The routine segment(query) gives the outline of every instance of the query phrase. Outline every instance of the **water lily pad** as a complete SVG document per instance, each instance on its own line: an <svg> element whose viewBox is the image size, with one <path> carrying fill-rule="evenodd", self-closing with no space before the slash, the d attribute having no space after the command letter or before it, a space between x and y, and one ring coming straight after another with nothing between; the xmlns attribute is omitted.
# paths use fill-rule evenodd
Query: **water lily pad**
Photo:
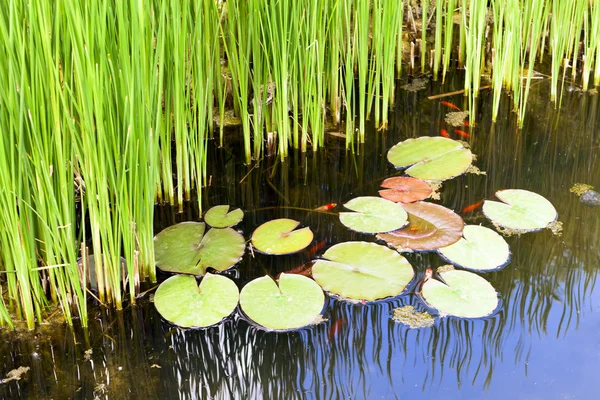
<svg viewBox="0 0 600 400"><path fill-rule="evenodd" d="M336 245L328 249L323 256L326 260L317 260L312 268L313 279L326 291L346 299L373 301L379 299L399 295L413 278L414 274L412 267L406 259L395 251L381 245L365 242L344 242Z"/></svg>
<svg viewBox="0 0 600 400"><path fill-rule="evenodd" d="M312 241L314 236L309 227L303 228L293 231L300 223L296 220L282 218L269 221L258 227L254 232L251 239L254 247L259 251L263 253L274 255L290 254L301 250L307 247Z"/></svg>
<svg viewBox="0 0 600 400"><path fill-rule="evenodd" d="M239 292L235 283L227 277L206 273L198 287L195 277L187 275L176 275L164 281L157 290L154 299L155 306L160 314L171 323L184 327L207 327L218 323L223 319L230 315L238 304Z"/></svg>
<svg viewBox="0 0 600 400"><path fill-rule="evenodd" d="M387 232L398 229L407 224L407 215L404 209L399 205L391 201L378 197L365 196L355 198L343 205L354 212L341 212L339 215L340 221L349 228L358 232L369 233Z"/></svg>
<svg viewBox="0 0 600 400"><path fill-rule="evenodd" d="M419 179L428 180L437 180L441 181L453 178L462 174L468 169L472 162L473 158L471 151L463 146L460 142L444 137L419 137L421 138L408 139L393 146L389 151L387 156L389 161L397 168L404 168L409 167L405 172L406 174Z"/></svg>
<svg viewBox="0 0 600 400"><path fill-rule="evenodd" d="M201 276L205 274L207 268L212 268L218 271L223 271L231 267L241 259L245 249L245 241L242 235L230 228L220 229L211 229L205 234L205 224L197 222L184 222L164 229L154 238L156 266L163 271L189 274Z"/></svg>
<svg viewBox="0 0 600 400"><path fill-rule="evenodd" d="M421 294L427 303L441 313L466 318L477 318L489 315L498 307L498 299L496 291L490 283L483 278L473 273L465 271L450 270L438 273L445 283L435 279L429 279L423 285Z"/></svg>
<svg viewBox="0 0 600 400"><path fill-rule="evenodd" d="M393 177L387 179L382 182L381 186L387 189L379 191L380 196L391 201L405 203L409 203L425 199L430 196L433 190L431 186L426 182L419 179L408 177Z"/></svg>
<svg viewBox="0 0 600 400"><path fill-rule="evenodd" d="M222 228L231 227L236 225L242 221L244 215L243 211L239 208L231 211L229 211L230 205L219 205L213 207L206 212L204 219L206 223L215 228Z"/></svg>
<svg viewBox="0 0 600 400"><path fill-rule="evenodd" d="M320 314L324 305L324 293L318 284L310 278L300 275L282 273L277 283L269 276L265 276L255 279L244 286L240 295L240 305L244 313L254 322L268 329L277 330L286 330L297 329L311 324Z"/></svg>
<svg viewBox="0 0 600 400"><path fill-rule="evenodd" d="M399 230L393 232L376 235L379 239L383 240L400 251L404 250L425 251L435 250L441 247L447 246L456 242L461 238L464 224L462 218L451 210L442 206L436 204L420 201L422 202L411 203L403 205L408 214L409 225Z"/></svg>
<svg viewBox="0 0 600 400"><path fill-rule="evenodd" d="M529 191L517 189L497 190L496 195L502 202L486 200L483 206L483 212L487 218L501 227L521 232L529 232L539 230L547 227L557 219L557 212L553 205L545 198L535 193Z"/></svg>
<svg viewBox="0 0 600 400"><path fill-rule="evenodd" d="M450 262L458 266L473 270L491 270L496 269L507 264L510 257L509 247L503 237L494 231L485 227L474 225L468 225L463 227L463 238L449 246L437 249L441 256Z"/></svg>

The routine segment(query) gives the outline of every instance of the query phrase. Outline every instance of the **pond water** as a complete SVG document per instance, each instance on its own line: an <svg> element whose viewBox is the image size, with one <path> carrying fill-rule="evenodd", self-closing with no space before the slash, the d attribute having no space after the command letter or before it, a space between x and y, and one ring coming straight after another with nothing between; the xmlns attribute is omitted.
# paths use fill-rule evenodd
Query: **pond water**
<svg viewBox="0 0 600 400"><path fill-rule="evenodd" d="M539 81L533 86L525 126L519 133L509 98L504 95L497 124L491 125L491 92L481 92L477 124L468 140L484 175L468 174L443 183L440 204L456 211L484 199L492 199L495 191L507 188L525 189L541 194L554 204L564 225L561 237L548 230L506 238L512 253L511 263L500 271L481 274L498 290L501 304L496 314L480 319L436 318L433 328L411 329L392 320L393 308L409 304L421 311L428 309L414 293L416 284L428 268L446 264L437 254L408 254L417 276L401 297L362 305L327 298L323 323L299 331L284 333L265 332L236 316L209 330L178 329L161 319L151 302L151 291L136 306L117 312L96 307L91 313L89 330L71 329L59 324L41 326L33 332L1 332L0 374L22 366L31 368L20 379L0 384L0 398L71 399L229 399L233 398L304 399L393 399L402 397L448 399L597 399L595 386L600 358L600 290L595 283L600 266L600 208L586 207L568 189L576 182L600 187L600 124L598 95L566 90L559 111L548 100L549 81ZM233 131L225 149L210 145L209 168L212 183L203 193L204 207L225 203L245 209L245 219L238 227L247 239L255 228L270 219L288 216L311 228L316 236L308 250L285 257L246 253L241 263L227 273L241 287L255 277L287 271L321 255L331 245L350 240L375 241L375 236L351 232L340 223L337 214L341 204L359 195L376 195L381 181L397 173L384 157L391 146L404 139L422 136L439 136L441 129L447 129L452 137L459 140L443 122L448 109L437 100L428 100L426 96L459 89L462 77L454 75L444 86L434 82L418 93L399 90L388 132L368 131L366 143L347 153L342 138L328 134L326 148L316 154L293 152L285 163L273 157L245 166ZM178 222L199 219L194 201L180 214L170 207L157 207L155 232ZM462 215L466 223L492 226L479 209ZM318 213L310 210L328 203L339 204L331 213ZM463 107L463 96L442 99Z"/></svg>

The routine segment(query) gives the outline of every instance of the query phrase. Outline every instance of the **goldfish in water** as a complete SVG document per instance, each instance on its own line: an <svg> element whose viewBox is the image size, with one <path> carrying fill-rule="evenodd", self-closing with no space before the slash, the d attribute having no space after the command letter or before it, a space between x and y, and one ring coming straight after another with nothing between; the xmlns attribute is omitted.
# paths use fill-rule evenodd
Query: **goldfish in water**
<svg viewBox="0 0 600 400"><path fill-rule="evenodd" d="M337 203L328 203L330 204L323 205L314 209L316 211L328 211L336 207L337 205Z"/></svg>
<svg viewBox="0 0 600 400"><path fill-rule="evenodd" d="M454 133L455 132L458 135L464 138L470 138L470 134L461 130L455 129Z"/></svg>
<svg viewBox="0 0 600 400"><path fill-rule="evenodd" d="M482 200L470 205L469 205L465 207L461 210L461 213L469 213L474 211L480 207L483 203L483 200Z"/></svg>
<svg viewBox="0 0 600 400"><path fill-rule="evenodd" d="M457 111L461 111L461 109L455 105L449 102L445 101L441 101L441 104L452 109Z"/></svg>
<svg viewBox="0 0 600 400"><path fill-rule="evenodd" d="M336 336L338 332L345 324L345 320L343 319L337 319L332 325L329 331L328 338L330 340L331 340Z"/></svg>
<svg viewBox="0 0 600 400"><path fill-rule="evenodd" d="M441 136L448 138L450 137L450 136L447 130L445 129L441 129L440 132Z"/></svg>
<svg viewBox="0 0 600 400"><path fill-rule="evenodd" d="M311 259L317 252L323 248L326 243L326 241L325 239L319 242L318 242L310 248L309 247L308 254Z"/></svg>

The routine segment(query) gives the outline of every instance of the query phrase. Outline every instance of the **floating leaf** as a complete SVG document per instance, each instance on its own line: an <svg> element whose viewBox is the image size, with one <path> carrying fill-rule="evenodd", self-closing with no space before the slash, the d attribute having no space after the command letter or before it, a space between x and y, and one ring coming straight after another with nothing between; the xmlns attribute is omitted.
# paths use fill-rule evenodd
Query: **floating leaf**
<svg viewBox="0 0 600 400"><path fill-rule="evenodd" d="M391 201L405 203L409 203L425 199L430 196L432 192L432 188L428 183L416 178L406 177L394 177L384 180L381 185L387 190L380 190L379 193L381 197Z"/></svg>
<svg viewBox="0 0 600 400"><path fill-rule="evenodd" d="M307 247L312 241L314 236L309 227L304 228L293 231L300 223L296 220L282 218L269 221L258 227L254 232L251 239L254 247L259 251L267 254L276 255L290 254L301 250Z"/></svg>
<svg viewBox="0 0 600 400"><path fill-rule="evenodd" d="M336 245L328 249L323 256L326 260L317 260L312 268L313 277L322 288L326 291L347 299L372 301L383 298L399 295L413 278L414 274L412 267L406 259L395 251L384 246L373 243L361 242L344 242Z"/></svg>
<svg viewBox="0 0 600 400"><path fill-rule="evenodd" d="M233 312L238 303L239 292L235 283L227 277L206 273L198 287L195 277L187 275L176 275L164 281L157 290L154 299L155 306L160 314L171 323L184 327L207 327L218 323Z"/></svg>
<svg viewBox="0 0 600 400"><path fill-rule="evenodd" d="M197 222L184 222L164 229L154 238L156 266L163 271L189 274L201 276L205 274L207 268L212 268L218 271L224 271L238 262L241 258L245 249L245 242L243 236L231 228L219 229L211 229L204 235L205 224Z"/></svg>
<svg viewBox="0 0 600 400"><path fill-rule="evenodd" d="M239 208L231 211L229 211L230 205L219 205L213 207L207 211L204 218L207 224L215 228L222 228L231 227L236 225L242 221L244 215L243 211Z"/></svg>
<svg viewBox="0 0 600 400"><path fill-rule="evenodd" d="M277 284L271 277L265 276L255 279L244 286L240 295L240 305L244 313L254 322L268 329L277 330L286 330L297 329L311 324L320 314L324 305L324 293L317 283L311 279L301 275L289 274L282 273Z"/></svg>
<svg viewBox="0 0 600 400"><path fill-rule="evenodd" d="M476 225L468 225L463 227L463 238L449 246L438 249L439 254L449 261L458 266L473 270L491 270L496 269L507 264L510 257L509 247L504 238L494 231L484 227Z"/></svg>
<svg viewBox="0 0 600 400"><path fill-rule="evenodd" d="M442 206L435 204L421 201L416 203L404 204L403 206L408 213L409 224L402 229L389 233L376 235L379 239L383 240L400 251L404 250L429 251L453 244L461 238L464 223L461 217L452 211Z"/></svg>
<svg viewBox="0 0 600 400"><path fill-rule="evenodd" d="M401 206L391 201L378 197L365 196L355 198L343 205L354 212L341 212L339 215L340 221L349 228L358 232L369 233L388 232L403 227L407 222L407 214Z"/></svg>
<svg viewBox="0 0 600 400"><path fill-rule="evenodd" d="M529 191L517 189L497 190L496 195L502 202L486 200L483 206L483 212L485 216L501 227L521 232L527 232L539 230L545 228L557 219L557 213L553 205L545 198L535 193Z"/></svg>
<svg viewBox="0 0 600 400"><path fill-rule="evenodd" d="M389 161L397 168L402 168L409 167L405 172L406 174L419 179L428 180L438 180L443 181L461 175L468 169L472 162L473 157L471 151L463 146L460 142L448 138L440 137L419 137L421 138L408 139L393 146L389 151L387 156Z"/></svg>
<svg viewBox="0 0 600 400"><path fill-rule="evenodd" d="M465 271L451 270L439 273L445 284L436 279L429 279L423 284L421 293L426 302L441 313L467 318L477 318L489 315L498 307L498 299L496 291L490 283L483 278L473 273Z"/></svg>

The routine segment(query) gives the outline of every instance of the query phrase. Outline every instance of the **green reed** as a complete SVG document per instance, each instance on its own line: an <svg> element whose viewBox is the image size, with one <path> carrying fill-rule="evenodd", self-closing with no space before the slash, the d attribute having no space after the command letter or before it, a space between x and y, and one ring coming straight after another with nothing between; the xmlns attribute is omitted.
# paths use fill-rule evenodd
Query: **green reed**
<svg viewBox="0 0 600 400"><path fill-rule="evenodd" d="M7 276L0 303L0 324L12 324L13 318L24 318L30 328L45 317L49 305L60 305L69 324L77 316L87 325L87 294L91 290L100 301L121 308L127 298L134 303L141 279L155 280L153 241L154 201L177 204L180 210L194 196L201 205L202 186L207 185L207 147L213 131L213 109L218 110L219 144L224 145L224 116L230 103L241 120L241 138L246 163L272 153L274 144L282 160L290 147L317 150L325 144L325 126L330 120L338 126L343 120L347 149L365 140L366 120L372 115L377 128L385 129L402 63L404 8L409 2L386 0L249 0L150 1L145 4L135 0L35 0L10 2L0 8L0 78L3 84L0 100L0 269ZM533 74L545 54L550 56L552 99L556 100L571 68L571 81L580 73L583 89L600 84L600 4L587 0L492 0L435 0L435 15L430 0L421 1L420 55L423 73L429 60L435 79L442 65L444 80L453 58L465 69L465 91L473 111L482 74L492 73L494 120L502 91L511 90L514 109L523 125ZM458 44L453 42L455 11L460 13ZM95 262L88 264L86 243ZM435 33L426 29L434 16ZM433 52L428 55L428 40L433 39Z"/></svg>

